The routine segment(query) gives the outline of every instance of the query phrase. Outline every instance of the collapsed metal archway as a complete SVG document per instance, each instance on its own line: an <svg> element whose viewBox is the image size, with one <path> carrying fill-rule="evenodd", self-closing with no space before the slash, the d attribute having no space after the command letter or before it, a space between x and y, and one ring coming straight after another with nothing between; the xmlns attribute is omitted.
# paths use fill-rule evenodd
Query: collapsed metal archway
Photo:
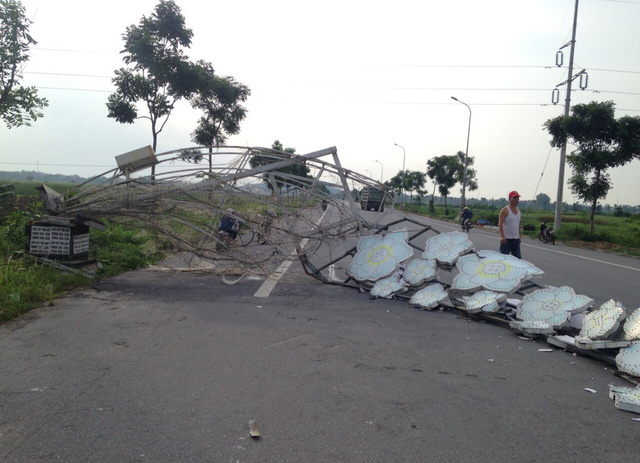
<svg viewBox="0 0 640 463"><path fill-rule="evenodd" d="M155 155L149 147L116 157L118 166L68 191L64 197L45 197L45 202L53 214L69 218L84 217L132 223L170 243L170 251L187 253L209 261L231 261L248 271L259 271L269 275L269 264L276 263L295 255L308 263L320 245L365 233L377 228L384 215L382 209L393 205L393 198L384 185L358 173L342 167L336 148L332 147L302 155L298 155L260 147L225 146L212 149L205 147L193 147L174 150ZM224 215L230 215L242 224L243 233L253 237L252 242L245 246L222 241L218 233L219 220ZM378 214L363 214L358 203L358 194L364 187L384 191L386 199ZM331 220L317 221L319 206L323 201L330 203L332 209ZM267 230L263 229L268 210L276 213ZM295 175L291 166L306 166L307 175ZM154 176L148 172L150 166L154 166ZM109 182L96 182L107 177ZM266 245L260 245L258 241L267 241ZM233 207L234 213L226 212Z"/></svg>

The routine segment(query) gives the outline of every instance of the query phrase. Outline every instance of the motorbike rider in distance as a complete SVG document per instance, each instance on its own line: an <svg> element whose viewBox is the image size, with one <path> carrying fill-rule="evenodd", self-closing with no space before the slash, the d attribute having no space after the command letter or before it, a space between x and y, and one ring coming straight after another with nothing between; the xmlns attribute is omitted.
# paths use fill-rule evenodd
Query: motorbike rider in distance
<svg viewBox="0 0 640 463"><path fill-rule="evenodd" d="M473 214L469 207L465 206L462 212L462 217L461 224L463 228L467 227L467 229L472 227L471 219L473 216Z"/></svg>
<svg viewBox="0 0 640 463"><path fill-rule="evenodd" d="M543 222L540 226L540 232L545 239L545 240L550 241L552 237L553 230L551 227L547 226L546 222Z"/></svg>

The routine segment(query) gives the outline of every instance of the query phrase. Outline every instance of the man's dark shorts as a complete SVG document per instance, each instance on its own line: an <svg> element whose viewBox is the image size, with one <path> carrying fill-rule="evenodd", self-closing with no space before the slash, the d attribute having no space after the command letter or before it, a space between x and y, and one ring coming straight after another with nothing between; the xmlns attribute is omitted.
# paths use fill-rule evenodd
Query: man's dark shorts
<svg viewBox="0 0 640 463"><path fill-rule="evenodd" d="M520 239L507 239L505 244L501 242L500 247L500 252L503 254L511 254L517 258L521 259Z"/></svg>

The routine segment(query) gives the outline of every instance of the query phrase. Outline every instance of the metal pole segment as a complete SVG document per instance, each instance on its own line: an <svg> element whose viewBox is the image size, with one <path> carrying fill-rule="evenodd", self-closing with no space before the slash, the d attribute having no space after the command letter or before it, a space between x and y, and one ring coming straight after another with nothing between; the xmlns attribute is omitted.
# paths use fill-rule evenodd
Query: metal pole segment
<svg viewBox="0 0 640 463"><path fill-rule="evenodd" d="M565 140L561 148L560 159L557 194L555 214L554 227L556 231L560 229L561 223L564 175L567 144ZM578 8L579 0L576 0L575 6L570 57L568 72L567 88L564 112L564 117L569 117L570 108L572 81L573 67L575 47L577 24Z"/></svg>
<svg viewBox="0 0 640 463"><path fill-rule="evenodd" d="M333 153L334 162L338 169L338 174L342 183L345 192L347 192L347 200L349 204L353 219L357 221L359 230L362 231L362 223L363 219L358 212L358 208L355 203L351 194L350 195L350 190L339 159L336 149Z"/></svg>
<svg viewBox="0 0 640 463"><path fill-rule="evenodd" d="M461 204L460 208L462 209L466 204L466 183L467 163L469 146L470 134L471 120L472 114L471 109L468 104L465 103L453 96L451 98L456 101L466 106L469 110L469 117L468 132L466 148L464 160L463 173L463 180L462 191Z"/></svg>

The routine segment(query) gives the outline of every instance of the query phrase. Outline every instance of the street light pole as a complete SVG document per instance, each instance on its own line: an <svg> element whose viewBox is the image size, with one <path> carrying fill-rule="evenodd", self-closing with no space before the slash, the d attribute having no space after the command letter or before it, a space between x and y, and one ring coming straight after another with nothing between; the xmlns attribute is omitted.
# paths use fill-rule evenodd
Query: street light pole
<svg viewBox="0 0 640 463"><path fill-rule="evenodd" d="M381 166L381 175L380 179L381 178L380 182L382 183L383 181L383 164L380 162L376 160L375 161L375 162L380 164Z"/></svg>
<svg viewBox="0 0 640 463"><path fill-rule="evenodd" d="M403 151L403 168L402 189L401 191L402 201L404 205L404 197L405 181L406 173L405 166L406 152L404 148L396 143L394 143L394 145L399 147L404 150Z"/></svg>
<svg viewBox="0 0 640 463"><path fill-rule="evenodd" d="M468 158L469 142L470 136L471 118L472 114L471 109L468 104L465 103L453 96L451 96L452 99L464 105L468 108L469 112L469 118L468 131L467 142L464 160L463 173L463 179L461 205L461 209L465 208L466 200L465 198L466 188L467 160Z"/></svg>
<svg viewBox="0 0 640 463"><path fill-rule="evenodd" d="M364 170L367 172L368 172L370 178L372 178L372 174L370 170L366 169Z"/></svg>

